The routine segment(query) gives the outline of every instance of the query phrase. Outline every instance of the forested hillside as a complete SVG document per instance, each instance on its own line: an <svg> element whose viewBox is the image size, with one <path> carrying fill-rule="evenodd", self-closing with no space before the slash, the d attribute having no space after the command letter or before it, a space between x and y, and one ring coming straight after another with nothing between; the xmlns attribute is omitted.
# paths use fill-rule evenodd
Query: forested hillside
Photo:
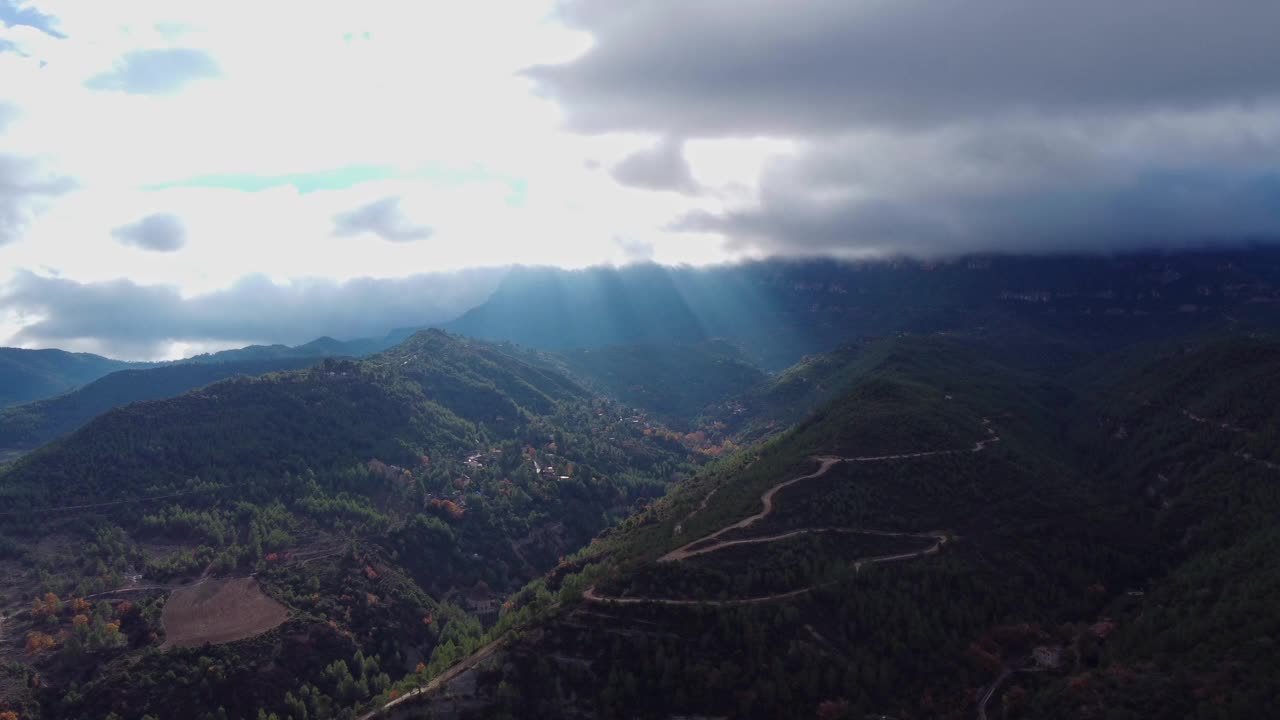
<svg viewBox="0 0 1280 720"><path fill-rule="evenodd" d="M663 343L609 346L603 348L570 350L559 354L567 370L601 392L629 406L645 410L665 421L689 429L716 405L741 396L766 381L766 375L744 358L740 350L728 342L712 340L694 344Z"/></svg>
<svg viewBox="0 0 1280 720"><path fill-rule="evenodd" d="M1158 538L1160 553L1151 565L1151 582L1113 606L1110 618L1116 629L1100 650L1098 661L1065 683L1050 684L1027 696L1028 717L1075 717L1067 700L1131 717L1263 717L1280 699L1280 667L1272 650L1280 638L1274 610L1274 596L1280 585L1280 563L1275 556L1280 500L1280 457L1275 454L1280 433L1280 386L1274 381L1280 371L1280 344L1271 339L1238 337L1221 340L1173 343L1126 375L1091 382L1094 414L1082 417L1073 432L1100 479L1122 488L1142 508Z"/></svg>
<svg viewBox="0 0 1280 720"><path fill-rule="evenodd" d="M68 436L24 457L0 475L0 608L5 609L0 653L24 689L5 683L4 702L43 716L168 716L178 708L193 717L254 716L261 707L282 714L301 701L310 717L339 717L388 693L393 682L438 671L477 643L506 595L542 573L611 524L657 497L689 465L687 449L625 422L620 408L545 367L535 367L492 346L431 331L365 361L329 359L310 369L226 380L175 398L138 402L108 412Z"/></svg>
<svg viewBox="0 0 1280 720"><path fill-rule="evenodd" d="M1280 691L1271 647L1280 639L1268 605L1277 586L1276 542L1280 345L1266 337L1204 335L1102 352L1046 337L976 333L863 339L764 379L717 346L650 351L690 362L664 367L637 348L555 356L428 331L365 360L328 359L309 369L222 381L180 396L117 408L15 463L0 476L0 564L5 706L34 717L122 716L338 718L385 706L475 716L1003 717L1252 717L1271 707ZM730 372L705 397L737 393L698 412L692 400L670 413L694 425L674 431L636 400L655 378L706 377L723 364Z"/></svg>
<svg viewBox="0 0 1280 720"><path fill-rule="evenodd" d="M0 452L32 449L74 430L103 412L132 402L170 397L221 380L239 375L260 375L265 373L303 368L320 362L320 356L231 362L189 363L114 372L77 389L54 397L25 404L0 411Z"/></svg>
<svg viewBox="0 0 1280 720"><path fill-rule="evenodd" d="M1118 357L1097 357L1070 373L1032 373L968 342L901 341L859 349L862 364L842 396L782 436L703 469L668 496L544 579L559 603L522 595L513 617L527 617L525 631L510 635L497 660L478 660L475 690L445 685L493 712L529 717L551 714L670 716L676 714L758 717L1258 717L1266 714L1280 691L1272 647L1279 639L1269 603L1280 567L1273 556L1279 463L1274 457L1276 342L1248 338L1164 344Z"/></svg>

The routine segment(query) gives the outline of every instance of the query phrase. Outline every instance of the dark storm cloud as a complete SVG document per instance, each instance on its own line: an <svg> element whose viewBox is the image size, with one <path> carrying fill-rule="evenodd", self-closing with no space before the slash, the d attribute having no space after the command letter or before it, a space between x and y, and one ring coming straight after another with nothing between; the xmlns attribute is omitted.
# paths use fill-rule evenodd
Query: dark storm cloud
<svg viewBox="0 0 1280 720"><path fill-rule="evenodd" d="M1255 116L1195 117L1183 120L1115 122L1055 126L1021 123L953 128L930 134L862 134L814 144L767 168L756 205L720 213L697 212L675 223L672 228L724 234L731 247L783 254L827 254L898 253L936 255L1004 249L1035 252L1194 245L1222 241L1280 239L1280 123L1270 123L1263 129Z"/></svg>
<svg viewBox="0 0 1280 720"><path fill-rule="evenodd" d="M1094 249L1280 238L1276 170L1280 165L1280 44L1280 4L1267 0L1153 0L1060 2L1045 0L830 0L786 4L769 0L652 1L576 0L562 5L565 20L592 33L595 43L570 63L528 69L541 92L562 105L571 128L584 132L649 132L664 138L774 137L792 140L794 151L765 165L755 203L694 213L673 223L672 229L720 232L730 248L786 254L947 253L990 250L1024 251Z"/></svg>
<svg viewBox="0 0 1280 720"><path fill-rule="evenodd" d="M389 196L347 212L340 213L333 218L334 225L333 234L338 237L353 237L368 232L392 242L407 242L429 238L434 231L428 226L415 224L406 217L400 207L400 198L396 196Z"/></svg>
<svg viewBox="0 0 1280 720"><path fill-rule="evenodd" d="M1155 175L1136 179L1123 186L1097 190L1077 188L1064 192L1013 189L986 195L954 195L911 197L881 196L824 205L800 193L766 192L759 207L720 214L701 212L689 215L672 225L675 230L715 232L725 236L731 249L753 249L781 255L815 255L902 254L925 257L1006 249L1028 252L1106 251L1121 248L1165 248L1280 239L1280 173L1250 176L1216 173L1190 173L1186 175Z"/></svg>
<svg viewBox="0 0 1280 720"><path fill-rule="evenodd" d="M637 152L625 158L612 169L611 174L621 184L648 190L671 191L691 194L698 192L698 186L683 155L683 142L669 138L663 140L655 147Z"/></svg>
<svg viewBox="0 0 1280 720"><path fill-rule="evenodd" d="M0 153L0 246L21 239L40 202L69 192L76 187L75 181L68 177L51 174L37 160L16 155Z"/></svg>
<svg viewBox="0 0 1280 720"><path fill-rule="evenodd" d="M182 248L186 241L186 230L181 218L170 213L155 213L144 217L134 222L113 229L111 233L119 242L148 250L160 252L172 252Z"/></svg>
<svg viewBox="0 0 1280 720"><path fill-rule="evenodd" d="M280 286L261 276L249 276L226 290L184 298L176 287L139 285L125 279L91 284L19 271L8 285L0 287L0 310L42 318L22 329L4 344L64 345L73 341L90 341L97 351L135 357L154 356L168 341L300 343L325 335L347 338L381 336L394 327L415 326L448 321L488 298L506 270L480 269L449 273L420 274L400 279L358 279L343 283L327 280L308 280Z"/></svg>
<svg viewBox="0 0 1280 720"><path fill-rule="evenodd" d="M176 93L194 80L218 77L220 73L219 67L213 58L203 51L187 48L167 48L130 51L118 60L112 70L89 79L84 85L92 89L123 92L131 94L165 95Z"/></svg>
<svg viewBox="0 0 1280 720"><path fill-rule="evenodd" d="M1254 101L1280 94L1280 43L1276 42L1280 5L1272 0L1126 0L1037 0L817 0L795 3L766 0L656 0L640 3L623 0L586 0L564 4L564 17L593 34L597 43L582 57L563 65L535 67L528 71L545 93L566 106L572 126L586 131L641 130L697 136L732 134L786 134L831 130L866 124L906 126L1009 113L1111 112L1138 109L1184 109Z"/></svg>

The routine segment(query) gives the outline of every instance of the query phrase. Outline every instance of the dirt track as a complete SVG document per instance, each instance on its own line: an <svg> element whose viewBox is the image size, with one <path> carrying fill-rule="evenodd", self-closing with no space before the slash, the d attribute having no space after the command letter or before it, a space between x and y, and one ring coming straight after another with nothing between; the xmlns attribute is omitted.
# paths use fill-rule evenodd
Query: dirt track
<svg viewBox="0 0 1280 720"><path fill-rule="evenodd" d="M715 545L697 550L691 550L691 546L716 539L723 534L732 530L746 528L769 515L773 510L773 498L776 493L792 484L824 475L836 464L842 462L844 458L832 457L822 457L820 467L817 471L782 482L766 491L760 498L764 508L759 512L708 535L673 550L659 558L658 562L679 561L691 556L704 553L724 546L724 542Z"/></svg>
<svg viewBox="0 0 1280 720"><path fill-rule="evenodd" d="M726 542L692 553L686 557L735 545L756 542L769 542L811 532L840 532L852 534L869 534L887 536L934 538L937 542L923 550L862 558L853 563L856 573L866 565L899 561L923 557L937 553L950 539L945 533L912 533L862 530L847 528L818 528L799 530L768 537ZM771 602L797 597L838 581L834 581L776 594L746 598L723 600L687 600L663 598L602 596L596 592L595 586L588 587L583 596L586 601L604 604L652 604L709 607L743 605Z"/></svg>
<svg viewBox="0 0 1280 720"><path fill-rule="evenodd" d="M288 618L288 611L283 605L263 594L254 578L245 577L226 580L208 581L174 591L164 607L162 618L167 637L161 648L198 646L206 643L219 644L252 637L267 631L283 623Z"/></svg>
<svg viewBox="0 0 1280 720"><path fill-rule="evenodd" d="M1001 439L990 426L990 420L983 418L983 425L989 437L976 442L973 447L965 450L942 450L872 456L851 457L819 456L813 458L821 463L815 472L784 481L772 487L761 495L762 510L701 538L695 540L671 551L659 558L658 562L680 561L693 556L708 553L730 545L765 541L760 539L723 541L695 549L694 546L715 540L731 530L747 528L771 514L774 508L774 496L780 491L793 484L825 475L833 467L841 462L860 463L912 459L969 452L976 453L984 451L990 444L997 442ZM851 529L846 531L869 534L887 534L875 531ZM791 533L773 537L773 539L782 539L804 531L795 531ZM934 533L921 536L934 537ZM709 499L714 490L703 500Z"/></svg>
<svg viewBox="0 0 1280 720"><path fill-rule="evenodd" d="M941 531L914 533L852 528L802 528L775 535L722 541L719 537L732 530L747 528L771 514L774 509L774 497L780 491L793 484L825 475L835 465L844 462L878 462L985 451L990 444L1001 440L985 417L982 423L988 437L976 442L972 448L960 450L940 450L886 455L851 457L821 456L813 457L821 464L816 471L778 483L761 495L762 510L716 531L673 550L659 558L657 562L679 562L696 556L714 552L732 546L773 542L808 533L827 532L903 537L933 538L937 541L926 550L864 558L857 561L854 566L856 571L869 564L893 562L922 557L937 553L948 540L948 534ZM664 598L630 598L600 595L593 585L584 592L584 599L590 602L609 604L645 604L720 606L769 602L801 595L822 586L816 585L797 590L766 596L728 600L683 600Z"/></svg>

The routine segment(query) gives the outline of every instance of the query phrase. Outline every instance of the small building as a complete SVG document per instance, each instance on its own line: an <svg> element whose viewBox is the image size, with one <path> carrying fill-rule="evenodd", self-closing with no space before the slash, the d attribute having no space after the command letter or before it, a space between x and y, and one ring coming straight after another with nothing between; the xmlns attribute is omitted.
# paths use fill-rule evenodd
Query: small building
<svg viewBox="0 0 1280 720"><path fill-rule="evenodd" d="M496 620L502 605L502 598L495 593L482 581L462 593L463 604L469 612L476 615L485 623Z"/></svg>

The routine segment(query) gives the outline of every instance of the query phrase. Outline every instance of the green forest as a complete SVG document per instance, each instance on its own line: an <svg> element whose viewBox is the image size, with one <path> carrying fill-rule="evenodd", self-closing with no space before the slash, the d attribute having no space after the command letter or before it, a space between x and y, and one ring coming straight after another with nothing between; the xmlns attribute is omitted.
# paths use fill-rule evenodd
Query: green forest
<svg viewBox="0 0 1280 720"><path fill-rule="evenodd" d="M1107 353L1065 353L1053 342L1012 354L1007 345L977 337L909 337L859 341L753 383L731 382L677 407L644 404L634 388L672 382L672 366L637 364L633 353L601 354L589 374L549 355L430 331L364 360L328 359L298 370L234 377L178 396L122 405L13 463L0 474L0 604L5 610L0 711L24 717L352 718L402 700L417 713L457 707L463 717L672 716L835 718L1252 717L1277 702L1276 625L1268 607L1276 589L1277 389L1272 381L1280 346L1268 339L1199 337ZM214 615L229 607L230 642L182 624L186 607ZM235 628L237 611L258 623L245 632ZM611 387L602 376L644 380ZM712 372L693 362L691 379Z"/></svg>

